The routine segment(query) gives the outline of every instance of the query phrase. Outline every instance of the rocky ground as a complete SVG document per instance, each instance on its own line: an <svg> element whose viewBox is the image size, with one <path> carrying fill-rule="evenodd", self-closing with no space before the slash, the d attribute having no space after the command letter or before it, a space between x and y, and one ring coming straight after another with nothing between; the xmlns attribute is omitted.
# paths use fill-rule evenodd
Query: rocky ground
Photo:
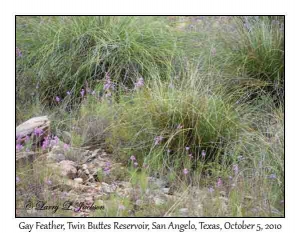
<svg viewBox="0 0 300 233"><path fill-rule="evenodd" d="M17 201L17 216L74 216L78 217L93 216L203 216L203 204L207 198L211 199L212 193L205 189L205 191L198 188L189 186L184 190L179 190L165 178L150 176L140 168L139 169L115 162L112 155L108 153L102 148L95 147L85 148L77 148L71 147L62 140L68 141L66 132L64 137L51 140L46 150L36 148L32 151L23 151L17 152L17 178L27 168L25 177L17 181L16 191ZM215 200L219 207L219 211L226 212L228 200L225 193ZM42 170L49 175L41 183L37 182ZM66 205L72 211L60 210ZM59 209L54 211L55 205L59 205ZM38 148L38 142L34 145Z"/></svg>

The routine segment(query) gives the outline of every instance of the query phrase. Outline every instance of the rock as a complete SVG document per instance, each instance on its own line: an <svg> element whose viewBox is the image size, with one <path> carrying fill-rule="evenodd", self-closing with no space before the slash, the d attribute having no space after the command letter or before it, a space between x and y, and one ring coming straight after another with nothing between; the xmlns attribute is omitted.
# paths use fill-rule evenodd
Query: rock
<svg viewBox="0 0 300 233"><path fill-rule="evenodd" d="M90 178L89 177L83 170L79 169L77 173L79 178L82 178L84 180L82 181L86 181Z"/></svg>
<svg viewBox="0 0 300 233"><path fill-rule="evenodd" d="M166 198L165 198L162 196L155 196L157 197L153 197L155 198L153 199L156 206L160 206L165 204L166 202Z"/></svg>
<svg viewBox="0 0 300 233"><path fill-rule="evenodd" d="M220 191L220 195L223 197L226 197L226 192L224 191Z"/></svg>
<svg viewBox="0 0 300 233"><path fill-rule="evenodd" d="M33 163L33 162L36 158L37 157L36 153L32 152L18 152L16 155L16 165L17 167L24 166L28 165Z"/></svg>
<svg viewBox="0 0 300 233"><path fill-rule="evenodd" d="M169 194L170 188L162 188L162 192L165 194Z"/></svg>
<svg viewBox="0 0 300 233"><path fill-rule="evenodd" d="M116 189L112 186L104 182L102 182L101 190L106 193L113 193L115 190Z"/></svg>
<svg viewBox="0 0 300 233"><path fill-rule="evenodd" d="M49 153L47 157L47 161L48 160L56 162L60 162L66 159L65 157L64 150L63 148L57 145L52 148L52 149Z"/></svg>
<svg viewBox="0 0 300 233"><path fill-rule="evenodd" d="M88 168L87 164L83 164L82 167L83 170L89 169Z"/></svg>
<svg viewBox="0 0 300 233"><path fill-rule="evenodd" d="M75 178L74 181L79 184L83 183L83 179L81 178Z"/></svg>
<svg viewBox="0 0 300 233"><path fill-rule="evenodd" d="M250 200L248 201L253 200L253 197L249 195L248 195L243 198L246 200Z"/></svg>
<svg viewBox="0 0 300 233"><path fill-rule="evenodd" d="M66 176L71 179L74 179L76 176L77 171L75 162L68 160L64 160L60 162L59 165L61 172L62 175L65 176Z"/></svg>
<svg viewBox="0 0 300 233"><path fill-rule="evenodd" d="M16 139L18 139L22 144L25 140L25 137L34 134L34 130L38 128L38 129L42 130L43 134L39 136L35 135L36 138L34 140L35 142L39 141L43 138L49 134L50 124L50 122L47 116L42 116L40 117L36 117L32 118L16 127Z"/></svg>
<svg viewBox="0 0 300 233"><path fill-rule="evenodd" d="M71 142L71 138L72 139L71 133L70 133L66 131L62 131L61 135L64 142L68 144L72 143Z"/></svg>
<svg viewBox="0 0 300 233"><path fill-rule="evenodd" d="M148 183L152 186L154 187L152 188L160 188L158 189L165 188L167 186L168 182L166 180L160 179L153 177L148 177Z"/></svg>
<svg viewBox="0 0 300 233"><path fill-rule="evenodd" d="M178 211L180 216L183 217L188 217L189 212L188 208L180 208L182 209L178 209L180 210Z"/></svg>
<svg viewBox="0 0 300 233"><path fill-rule="evenodd" d="M139 200L136 200L135 204L138 206L142 206L143 205L143 201L141 199L137 199Z"/></svg>

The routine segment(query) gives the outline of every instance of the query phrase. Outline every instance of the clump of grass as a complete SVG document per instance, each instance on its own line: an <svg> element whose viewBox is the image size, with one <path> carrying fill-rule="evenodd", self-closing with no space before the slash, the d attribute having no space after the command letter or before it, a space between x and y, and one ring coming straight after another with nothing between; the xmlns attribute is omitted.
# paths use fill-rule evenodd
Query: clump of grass
<svg viewBox="0 0 300 233"><path fill-rule="evenodd" d="M284 72L284 24L283 17L243 17L233 18L231 27L225 27L216 34L220 37L216 41L215 59L218 64L218 70L224 70L224 74L229 76L225 85L234 91L243 88L246 94L250 93L253 97L262 95L266 92L273 95L275 102L282 102L283 98Z"/></svg>
<svg viewBox="0 0 300 233"><path fill-rule="evenodd" d="M23 89L28 89L26 95L31 92L38 85L40 98L55 104L55 95L63 98L67 96L67 91L73 92L73 98L79 98L81 89L92 88L95 83L103 79L107 72L115 82L120 82L130 86L138 76L148 80L153 73L165 78L172 70L172 61L183 51L176 45L177 37L171 27L167 27L163 18L159 17L69 17L17 17L17 46L22 52L22 57L18 57L17 76L18 86Z"/></svg>
<svg viewBox="0 0 300 233"><path fill-rule="evenodd" d="M126 162L132 154L136 155L139 163L151 163L155 168L154 164L175 166L181 169L188 154L193 154L193 158L198 159L201 157L201 153L205 151L206 157L206 161L213 161L218 160L217 156L222 146L237 136L240 124L238 115L231 104L223 100L220 96L208 92L202 84L193 79L184 84L180 82L171 87L158 81L152 83L152 85L123 96L119 103L101 103L110 107L98 107L98 109L108 109L115 114L110 117L110 122L109 131L111 136L105 140L111 147L116 158L121 161ZM187 154L186 147L190 148ZM105 111L102 115L108 115Z"/></svg>

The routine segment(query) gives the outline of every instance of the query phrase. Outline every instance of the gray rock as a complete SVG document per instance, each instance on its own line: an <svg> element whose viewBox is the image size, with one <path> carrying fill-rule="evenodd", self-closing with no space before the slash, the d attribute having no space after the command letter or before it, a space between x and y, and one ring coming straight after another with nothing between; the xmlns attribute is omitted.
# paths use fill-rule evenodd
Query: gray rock
<svg viewBox="0 0 300 233"><path fill-rule="evenodd" d="M165 194L169 194L170 188L162 188L162 192Z"/></svg>
<svg viewBox="0 0 300 233"><path fill-rule="evenodd" d="M72 137L70 133L66 131L62 131L61 135L63 139L64 142L68 144L72 143L71 142Z"/></svg>
<svg viewBox="0 0 300 233"><path fill-rule="evenodd" d="M115 191L114 187L104 182L102 182L101 190L106 193L113 193Z"/></svg>
<svg viewBox="0 0 300 233"><path fill-rule="evenodd" d="M28 164L32 165L33 161L36 159L37 155L36 153L32 152L18 152L16 155L16 166L18 167L28 165L30 165Z"/></svg>
<svg viewBox="0 0 300 233"><path fill-rule="evenodd" d="M65 156L63 148L62 148L59 146L54 146L50 152L49 153L47 157L47 161L48 160L56 162L60 162L66 159Z"/></svg>
<svg viewBox="0 0 300 233"><path fill-rule="evenodd" d="M61 171L61 175L65 176L71 179L74 179L76 176L77 171L75 162L67 160L64 160L60 162L59 165Z"/></svg>
<svg viewBox="0 0 300 233"><path fill-rule="evenodd" d="M157 197L153 197L155 198L153 199L156 206L160 206L165 204L167 200L162 196L155 196Z"/></svg>
<svg viewBox="0 0 300 233"><path fill-rule="evenodd" d="M75 178L74 181L79 184L83 183L83 179L81 178Z"/></svg>
<svg viewBox="0 0 300 233"><path fill-rule="evenodd" d="M189 212L188 208L180 208L182 209L178 209L180 210L178 211L180 216L183 217L188 217Z"/></svg>

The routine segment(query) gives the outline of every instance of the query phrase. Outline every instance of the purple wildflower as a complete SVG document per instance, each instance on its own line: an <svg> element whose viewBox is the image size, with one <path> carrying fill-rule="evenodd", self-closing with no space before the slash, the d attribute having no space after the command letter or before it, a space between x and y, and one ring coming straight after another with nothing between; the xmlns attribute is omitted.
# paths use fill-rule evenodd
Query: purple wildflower
<svg viewBox="0 0 300 233"><path fill-rule="evenodd" d="M23 145L19 144L17 144L16 147L17 152L21 151L23 149Z"/></svg>
<svg viewBox="0 0 300 233"><path fill-rule="evenodd" d="M186 168L183 169L183 174L186 175L189 173L188 169Z"/></svg>
<svg viewBox="0 0 300 233"><path fill-rule="evenodd" d="M55 102L60 102L60 97L56 96L55 100L57 101Z"/></svg>
<svg viewBox="0 0 300 233"><path fill-rule="evenodd" d="M114 86L112 82L108 73L106 73L106 76L104 85L103 89L109 91L110 90L114 90Z"/></svg>
<svg viewBox="0 0 300 233"><path fill-rule="evenodd" d="M16 177L16 183L19 183L20 181L20 179L17 175Z"/></svg>
<svg viewBox="0 0 300 233"><path fill-rule="evenodd" d="M121 204L120 204L118 208L120 210L125 210L125 206Z"/></svg>
<svg viewBox="0 0 300 233"><path fill-rule="evenodd" d="M26 148L26 152L30 152L30 148Z"/></svg>
<svg viewBox="0 0 300 233"><path fill-rule="evenodd" d="M65 92L68 94L66 95L71 95L71 92L69 91Z"/></svg>
<svg viewBox="0 0 300 233"><path fill-rule="evenodd" d="M214 188L213 187L209 187L208 191L211 193L214 192Z"/></svg>
<svg viewBox="0 0 300 233"><path fill-rule="evenodd" d="M190 147L185 147L186 151L189 151Z"/></svg>
<svg viewBox="0 0 300 233"><path fill-rule="evenodd" d="M219 177L217 181L217 182L216 186L219 187L221 187L223 183L221 178Z"/></svg>
<svg viewBox="0 0 300 233"><path fill-rule="evenodd" d="M52 185L52 181L48 179L47 181L46 179L46 184L48 185Z"/></svg>
<svg viewBox="0 0 300 233"><path fill-rule="evenodd" d="M277 178L276 174L271 174L269 177L269 179L276 179Z"/></svg>
<svg viewBox="0 0 300 233"><path fill-rule="evenodd" d="M138 163L136 162L134 162L134 166L137 167L138 165Z"/></svg>
<svg viewBox="0 0 300 233"><path fill-rule="evenodd" d="M233 170L236 176L237 174L238 176L239 169L237 164L234 164L233 166Z"/></svg>
<svg viewBox="0 0 300 233"><path fill-rule="evenodd" d="M167 149L167 150L168 155L171 151L170 149Z"/></svg>
<svg viewBox="0 0 300 233"><path fill-rule="evenodd" d="M83 96L84 98L85 91L83 88L80 92L82 98Z"/></svg>
<svg viewBox="0 0 300 233"><path fill-rule="evenodd" d="M21 144L22 138L21 136L18 136L16 142L17 140L18 145L20 142Z"/></svg>
<svg viewBox="0 0 300 233"><path fill-rule="evenodd" d="M16 56L18 57L22 57L22 53L20 49L17 47L16 48Z"/></svg>
<svg viewBox="0 0 300 233"><path fill-rule="evenodd" d="M70 145L65 143L64 146L64 150L69 150L70 149Z"/></svg>
<svg viewBox="0 0 300 233"><path fill-rule="evenodd" d="M44 150L48 148L47 147L51 146L50 145L50 142L49 137L45 137L43 142L42 147Z"/></svg>
<svg viewBox="0 0 300 233"><path fill-rule="evenodd" d="M29 142L30 138L28 135L26 135L25 140L26 143Z"/></svg>
<svg viewBox="0 0 300 233"><path fill-rule="evenodd" d="M155 140L155 145L158 145L163 139L163 137L161 136L156 136L154 140Z"/></svg>
<svg viewBox="0 0 300 233"><path fill-rule="evenodd" d="M110 169L104 168L104 172L103 170L104 175L108 176L110 173Z"/></svg>
<svg viewBox="0 0 300 233"><path fill-rule="evenodd" d="M135 161L136 159L136 158L133 154L130 158L130 160Z"/></svg>
<svg viewBox="0 0 300 233"><path fill-rule="evenodd" d="M40 128L35 128L34 133L36 136L41 136L43 134L43 130Z"/></svg>
<svg viewBox="0 0 300 233"><path fill-rule="evenodd" d="M201 153L202 159L205 159L206 153L205 149L204 151L203 149Z"/></svg>
<svg viewBox="0 0 300 233"><path fill-rule="evenodd" d="M140 88L144 86L144 82L143 78L139 78L138 81L133 85L135 85L135 89L136 89Z"/></svg>

